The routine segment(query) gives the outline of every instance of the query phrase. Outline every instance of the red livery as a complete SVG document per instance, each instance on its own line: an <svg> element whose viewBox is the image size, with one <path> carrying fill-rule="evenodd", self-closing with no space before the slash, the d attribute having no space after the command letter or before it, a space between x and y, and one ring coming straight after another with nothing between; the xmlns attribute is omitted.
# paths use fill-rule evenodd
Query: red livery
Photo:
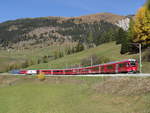
<svg viewBox="0 0 150 113"><path fill-rule="evenodd" d="M126 60L125 60L113 62L108 63L104 64L95 65L86 67L75 68L67 69L53 69L37 70L22 70L21 69L20 74L37 74L41 72L45 74L46 75L71 75L88 74L103 74L120 73L136 73L138 70L138 64L137 60L133 59L128 59Z"/></svg>

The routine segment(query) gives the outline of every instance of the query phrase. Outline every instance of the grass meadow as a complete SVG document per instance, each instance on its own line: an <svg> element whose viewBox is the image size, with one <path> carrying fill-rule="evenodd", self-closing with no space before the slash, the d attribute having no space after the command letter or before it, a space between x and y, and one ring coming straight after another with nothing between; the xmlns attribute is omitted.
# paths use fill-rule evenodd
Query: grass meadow
<svg viewBox="0 0 150 113"><path fill-rule="evenodd" d="M94 88L97 84L101 85L103 82L107 81L108 78L96 77L52 77L48 78L44 81L40 81L33 78L19 78L21 77L16 78L14 77L16 81L12 80L12 82L10 78L6 79L7 81L0 82L0 113L149 113L150 111L150 94L148 93L144 93L139 95L133 94L135 95L130 95L118 94L117 91L114 93L106 93L100 92ZM116 90L116 88L112 88L112 90ZM113 82L114 86L116 85ZM129 79L133 79L135 78L131 78ZM115 79L118 81L120 80Z"/></svg>

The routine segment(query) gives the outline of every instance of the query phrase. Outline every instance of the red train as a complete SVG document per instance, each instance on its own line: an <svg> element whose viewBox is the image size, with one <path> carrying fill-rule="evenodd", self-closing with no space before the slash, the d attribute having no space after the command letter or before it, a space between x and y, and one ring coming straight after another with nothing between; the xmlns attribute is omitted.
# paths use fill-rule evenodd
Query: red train
<svg viewBox="0 0 150 113"><path fill-rule="evenodd" d="M18 73L21 74L37 74L41 72L45 74L46 75L71 75L88 74L104 74L121 73L136 73L138 70L138 64L137 60L133 59L128 59L126 60L111 62L104 64L96 65L85 67L76 68L66 69L53 69L37 70L22 70Z"/></svg>

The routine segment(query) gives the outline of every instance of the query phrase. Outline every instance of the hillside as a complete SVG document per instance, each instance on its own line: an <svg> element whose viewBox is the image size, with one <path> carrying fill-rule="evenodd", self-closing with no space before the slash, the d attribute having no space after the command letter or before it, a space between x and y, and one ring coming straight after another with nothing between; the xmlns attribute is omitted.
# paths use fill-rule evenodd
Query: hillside
<svg viewBox="0 0 150 113"><path fill-rule="evenodd" d="M123 55L120 54L120 45L116 45L115 42L111 42L109 43L103 44L95 48L92 48L75 54L69 55L66 56L55 60L50 61L47 63L43 63L36 65L34 65L27 68L30 69L42 69L59 68L65 68L74 67L72 66L76 65L80 66L81 65L81 61L86 58L88 58L93 55L95 55L99 57L100 59L103 58L108 59L108 61L106 59L106 62L110 61L115 61L119 60L126 59L134 58L139 59L139 58L138 54L134 54L130 55L127 54ZM143 72L146 73L150 72L150 66L149 68L150 63L148 62L143 62Z"/></svg>
<svg viewBox="0 0 150 113"><path fill-rule="evenodd" d="M121 27L122 23L118 22L120 21L126 18L127 17L112 14L110 13L100 13L98 14L90 15L78 17L49 17L34 18L18 19L13 21L9 21L2 23L0 23L0 48L3 49L29 49L34 46L34 47L38 48L43 47L43 42L45 47L53 45L57 43L61 44L65 42L74 42L79 41L83 43L87 43L89 42L88 38L90 34L88 33L91 33L93 38L93 42L96 46L102 43L111 41L116 39L111 35L107 36L106 37L107 33L114 34L117 32L118 26ZM128 22L127 25L129 24Z"/></svg>

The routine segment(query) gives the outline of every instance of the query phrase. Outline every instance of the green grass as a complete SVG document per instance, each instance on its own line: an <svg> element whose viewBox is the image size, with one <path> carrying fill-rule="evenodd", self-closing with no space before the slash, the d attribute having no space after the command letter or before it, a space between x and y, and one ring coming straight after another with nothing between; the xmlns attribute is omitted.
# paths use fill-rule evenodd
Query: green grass
<svg viewBox="0 0 150 113"><path fill-rule="evenodd" d="M142 65L142 72L145 73L150 73L150 62L143 62Z"/></svg>
<svg viewBox="0 0 150 113"><path fill-rule="evenodd" d="M98 77L89 77L91 78L85 77L69 77L71 78L66 77L62 80L73 80L75 81L78 80L83 82L79 83L73 82L73 83L66 81L62 82L61 83L62 79L54 82L48 82L46 83L37 81L33 82L28 81L10 86L6 86L0 87L0 113L149 113L150 111L149 106L150 108L150 95L128 96L124 96L112 94L102 94L94 91L91 87L93 84L102 82L103 80L102 78ZM58 79L60 78L55 78Z"/></svg>

